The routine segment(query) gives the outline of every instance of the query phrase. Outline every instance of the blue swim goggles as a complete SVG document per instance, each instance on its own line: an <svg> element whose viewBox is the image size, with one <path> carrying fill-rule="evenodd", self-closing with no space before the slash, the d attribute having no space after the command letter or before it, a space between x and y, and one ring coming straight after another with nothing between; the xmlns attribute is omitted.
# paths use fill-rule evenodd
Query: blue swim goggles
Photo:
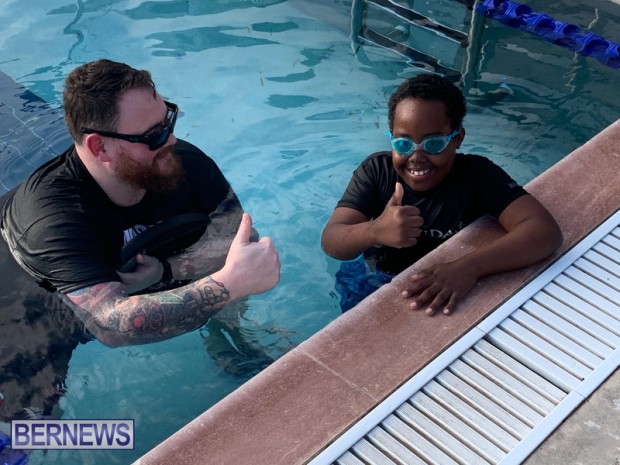
<svg viewBox="0 0 620 465"><path fill-rule="evenodd" d="M425 138L418 144L410 138L404 137L394 138L390 132L385 133L390 137L392 147L397 154L406 157L410 156L415 150L422 149L427 155L435 155L439 154L445 150L449 143L460 131L462 127L459 127L450 134L442 136L431 136Z"/></svg>

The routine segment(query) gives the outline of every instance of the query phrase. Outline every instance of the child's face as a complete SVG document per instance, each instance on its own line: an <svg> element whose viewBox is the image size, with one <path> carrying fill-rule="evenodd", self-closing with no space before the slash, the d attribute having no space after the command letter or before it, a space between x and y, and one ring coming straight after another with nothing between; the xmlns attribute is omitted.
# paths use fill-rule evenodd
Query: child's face
<svg viewBox="0 0 620 465"><path fill-rule="evenodd" d="M430 190L439 184L449 173L454 163L455 155L464 137L464 130L461 130L449 143L447 147L439 154L431 155L426 153L420 148L416 149L408 156L401 156L392 149L392 157L393 165L397 173L412 190L420 192ZM392 133L394 138L404 137L409 138L418 144L428 136L444 136L450 134L456 128L452 128L446 113L445 105L442 101L414 99L407 99L402 101L396 106Z"/></svg>

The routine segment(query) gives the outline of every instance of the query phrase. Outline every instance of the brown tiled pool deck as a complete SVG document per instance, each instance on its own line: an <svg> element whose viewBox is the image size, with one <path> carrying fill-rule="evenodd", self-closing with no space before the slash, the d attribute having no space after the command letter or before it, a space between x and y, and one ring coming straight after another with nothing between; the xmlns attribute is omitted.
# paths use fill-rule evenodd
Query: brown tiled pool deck
<svg viewBox="0 0 620 465"><path fill-rule="evenodd" d="M554 257L528 268L492 276L481 281L453 315L429 317L420 312L411 311L400 295L408 276L417 269L435 261L453 259L500 234L499 226L487 219L482 219L467 228L364 301L284 356L140 459L139 465L171 464L290 465L306 463L455 341L483 319L499 305L620 208L620 120L525 186L555 215L564 235L564 244ZM528 465L563 463L603 464L620 465L620 398L617 372L528 459ZM595 424L600 441L594 443L582 438ZM569 460L563 455L574 446L580 447L581 456L575 455ZM601 412L587 413L590 404ZM573 417L586 424L572 425ZM579 443L574 436L582 437Z"/></svg>

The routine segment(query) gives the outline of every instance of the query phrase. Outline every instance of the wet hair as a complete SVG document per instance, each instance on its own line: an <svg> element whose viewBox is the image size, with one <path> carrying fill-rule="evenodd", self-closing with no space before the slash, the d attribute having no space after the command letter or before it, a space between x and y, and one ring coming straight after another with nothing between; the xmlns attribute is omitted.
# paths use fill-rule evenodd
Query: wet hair
<svg viewBox="0 0 620 465"><path fill-rule="evenodd" d="M66 77L63 95L63 105L66 124L73 140L77 143L81 143L84 136L81 130L84 126L104 131L115 131L117 126L119 117L118 104L123 93L131 89L142 88L152 89L154 97L157 93L149 71L144 70L137 70L124 63L120 63L105 59L85 63L74 70Z"/></svg>
<svg viewBox="0 0 620 465"><path fill-rule="evenodd" d="M396 106L403 100L408 99L435 100L443 102L445 106L447 115L453 131L461 126L466 113L466 106L465 99L460 89L447 79L441 76L433 74L421 74L407 80L399 86L389 99L388 108L388 122L390 131L393 131L394 117Z"/></svg>

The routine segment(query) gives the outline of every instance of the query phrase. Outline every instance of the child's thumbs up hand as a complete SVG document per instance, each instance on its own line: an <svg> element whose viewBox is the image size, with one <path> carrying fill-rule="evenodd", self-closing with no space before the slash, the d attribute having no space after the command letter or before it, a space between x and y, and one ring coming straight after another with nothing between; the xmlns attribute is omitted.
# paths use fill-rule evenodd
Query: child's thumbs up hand
<svg viewBox="0 0 620 465"><path fill-rule="evenodd" d="M424 221L418 208L410 205L402 205L404 193L404 188L400 183L396 183L394 193L388 202L383 212L374 222L375 231L381 245L399 248L408 247L415 245L421 233L421 227Z"/></svg>
<svg viewBox="0 0 620 465"><path fill-rule="evenodd" d="M395 186L395 190L387 205L390 206L402 206L402 201L404 193L404 190L401 184L397 182Z"/></svg>

